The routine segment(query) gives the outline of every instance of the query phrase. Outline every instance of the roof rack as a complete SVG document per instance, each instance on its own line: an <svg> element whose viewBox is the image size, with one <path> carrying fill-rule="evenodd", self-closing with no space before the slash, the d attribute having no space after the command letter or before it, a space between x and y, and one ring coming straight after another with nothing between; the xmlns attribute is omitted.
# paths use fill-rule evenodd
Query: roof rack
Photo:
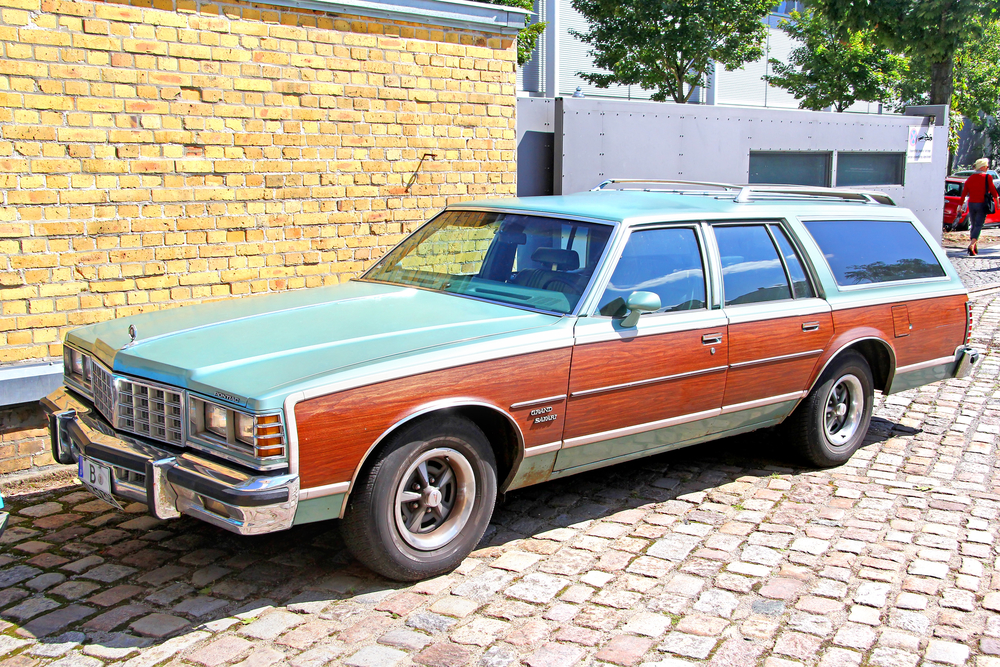
<svg viewBox="0 0 1000 667"><path fill-rule="evenodd" d="M797 200L818 199L832 199L854 201L859 203L895 206L894 200L884 192L851 189L785 185L741 185L713 182L651 179L607 179L591 191L600 191L613 184L624 183L642 183L707 187L719 188L728 192L738 191L733 201L739 203L745 203L751 201L789 199ZM680 189L673 191L684 193Z"/></svg>

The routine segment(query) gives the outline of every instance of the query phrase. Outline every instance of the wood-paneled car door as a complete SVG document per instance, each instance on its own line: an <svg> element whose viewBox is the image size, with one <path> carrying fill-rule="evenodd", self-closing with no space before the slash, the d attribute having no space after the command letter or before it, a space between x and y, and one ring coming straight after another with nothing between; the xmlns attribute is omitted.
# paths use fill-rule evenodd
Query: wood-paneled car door
<svg viewBox="0 0 1000 667"><path fill-rule="evenodd" d="M726 319L720 307L712 308L706 283L706 253L701 229L695 225L633 230L593 313L577 321L570 377L563 446L555 462L556 471L666 447L707 434L707 419L720 413L728 365ZM622 326L626 300L636 292L654 293L660 300L660 309L642 314L634 326Z"/></svg>
<svg viewBox="0 0 1000 667"><path fill-rule="evenodd" d="M806 392L811 375L833 334L831 307L825 299L817 298L811 281L786 231L778 223L726 224L712 226L721 261L724 304L730 334L729 367L721 418L714 420L713 430L718 432L742 428L783 418Z"/></svg>

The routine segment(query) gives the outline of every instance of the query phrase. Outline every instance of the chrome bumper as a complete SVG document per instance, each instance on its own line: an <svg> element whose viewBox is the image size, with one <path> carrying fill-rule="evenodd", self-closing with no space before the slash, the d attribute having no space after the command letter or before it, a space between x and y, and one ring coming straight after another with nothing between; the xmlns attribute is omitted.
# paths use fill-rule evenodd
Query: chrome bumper
<svg viewBox="0 0 1000 667"><path fill-rule="evenodd" d="M146 504L151 514L160 519L171 519L186 514L241 535L263 534L290 528L297 508L299 491L298 475L255 476L180 449L150 444L144 440L115 432L89 404L61 387L41 400L42 408L48 413L53 457L60 463L75 463L81 455L112 467L112 496Z"/></svg>
<svg viewBox="0 0 1000 667"><path fill-rule="evenodd" d="M980 361L980 352L970 347L964 345L957 347L955 355L955 363L952 377L961 378L968 376L971 372L973 367Z"/></svg>

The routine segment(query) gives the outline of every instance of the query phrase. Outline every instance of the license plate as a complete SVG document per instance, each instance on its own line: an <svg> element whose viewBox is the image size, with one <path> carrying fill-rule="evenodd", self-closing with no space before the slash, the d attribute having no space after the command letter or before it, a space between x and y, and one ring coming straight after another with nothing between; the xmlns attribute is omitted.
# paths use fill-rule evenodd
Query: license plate
<svg viewBox="0 0 1000 667"><path fill-rule="evenodd" d="M82 483L97 497L117 508L122 509L119 503L112 494L111 489L112 471L110 467L88 458L80 456L78 462L78 475Z"/></svg>

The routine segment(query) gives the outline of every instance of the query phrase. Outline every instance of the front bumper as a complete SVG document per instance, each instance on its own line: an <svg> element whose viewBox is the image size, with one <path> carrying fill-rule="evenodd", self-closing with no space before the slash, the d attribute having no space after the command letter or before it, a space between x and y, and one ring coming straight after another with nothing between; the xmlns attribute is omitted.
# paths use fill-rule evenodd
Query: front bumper
<svg viewBox="0 0 1000 667"><path fill-rule="evenodd" d="M290 528L297 508L299 492L298 475L257 476L182 449L152 444L145 440L116 432L88 403L61 387L40 401L49 418L53 458L62 463L74 463L82 455L112 468L111 487L113 496L146 504L151 514L160 519L170 519L186 514L239 534L250 535L273 532Z"/></svg>

